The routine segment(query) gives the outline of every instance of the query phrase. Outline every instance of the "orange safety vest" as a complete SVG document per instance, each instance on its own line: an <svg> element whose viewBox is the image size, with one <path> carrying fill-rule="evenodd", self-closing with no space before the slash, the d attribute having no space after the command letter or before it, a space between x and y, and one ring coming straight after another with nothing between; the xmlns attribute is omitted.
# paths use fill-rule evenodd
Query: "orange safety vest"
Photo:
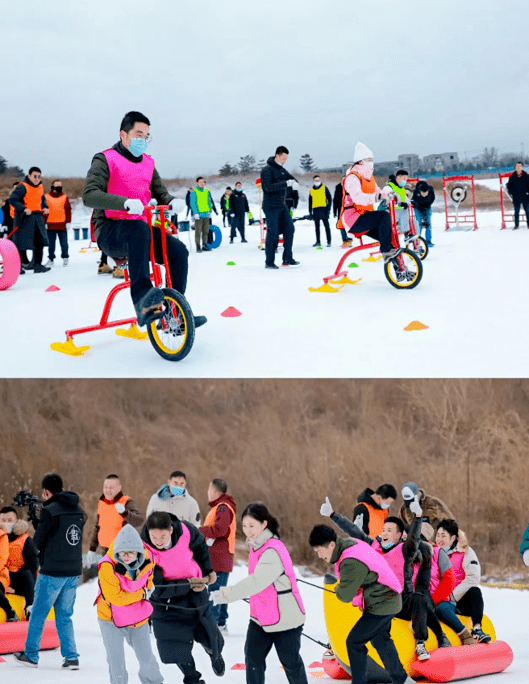
<svg viewBox="0 0 529 684"><path fill-rule="evenodd" d="M66 212L65 207L67 198L65 194L55 197L50 194L46 194L45 197L48 203L49 212L47 222L50 223L64 223L66 220Z"/></svg>
<svg viewBox="0 0 529 684"><path fill-rule="evenodd" d="M42 184L40 184L36 187L25 182L21 184L26 188L26 193L22 199L22 200L26 207L32 211L42 211L42 198L44 194L44 190Z"/></svg>
<svg viewBox="0 0 529 684"><path fill-rule="evenodd" d="M0 582L3 586L5 590L10 584L9 572L7 565L9 558L9 547L8 534L2 529L0 529Z"/></svg>
<svg viewBox="0 0 529 684"><path fill-rule="evenodd" d="M9 208L10 217L13 218L15 217L15 209L11 204Z"/></svg>
<svg viewBox="0 0 529 684"><path fill-rule="evenodd" d="M213 526L215 521L216 511L221 505L225 505L232 512L233 516L231 521L227 540L228 540L228 546L230 554L234 554L235 550L236 522L236 518L234 510L224 501L222 501L210 510L204 522L204 526Z"/></svg>
<svg viewBox="0 0 529 684"><path fill-rule="evenodd" d="M97 511L99 525L98 538L98 543L104 548L109 548L112 543L121 529L126 524L121 514L118 513L115 507L115 503L120 503L125 506L130 497L123 495L119 500L109 504L102 500L99 501Z"/></svg>
<svg viewBox="0 0 529 684"><path fill-rule="evenodd" d="M369 530L368 535L373 538L382 534L384 524L389 515L389 511L386 509L377 509L365 502L361 502L367 509L369 513L369 521L368 526Z"/></svg>
<svg viewBox="0 0 529 684"><path fill-rule="evenodd" d="M342 204L337 225L338 228L344 228L345 226L342 220L342 217L345 210L355 209L357 213L361 215L374 210L374 205L360 205L353 202L352 199L345 189L345 178L342 184L343 189L342 196ZM365 194L375 193L376 189L376 183L374 173L370 180L366 180L362 175L354 171L350 171L347 175L353 174L360 180L361 186L361 191Z"/></svg>
<svg viewBox="0 0 529 684"><path fill-rule="evenodd" d="M9 558L7 564L6 563L9 572L14 573L20 570L23 566L25 562L23 556L23 551L26 540L31 535L24 533L16 538L15 540L9 543Z"/></svg>

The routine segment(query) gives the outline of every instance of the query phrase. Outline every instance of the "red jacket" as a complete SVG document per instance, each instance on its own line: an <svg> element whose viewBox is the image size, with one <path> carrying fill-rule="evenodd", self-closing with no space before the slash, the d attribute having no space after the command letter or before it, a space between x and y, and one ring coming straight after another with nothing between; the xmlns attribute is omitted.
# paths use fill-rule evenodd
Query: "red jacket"
<svg viewBox="0 0 529 684"><path fill-rule="evenodd" d="M236 505L233 498L229 494L224 494L213 501L209 502L209 506L213 508L219 504L226 502L227 505L220 505L215 516L215 522L211 525L199 527L200 532L205 536L206 540L214 539L214 543L209 548L210 556L213 568L215 572L229 572L233 571L234 554L229 552L229 547L228 540L231 522L235 518L230 508L236 513Z"/></svg>

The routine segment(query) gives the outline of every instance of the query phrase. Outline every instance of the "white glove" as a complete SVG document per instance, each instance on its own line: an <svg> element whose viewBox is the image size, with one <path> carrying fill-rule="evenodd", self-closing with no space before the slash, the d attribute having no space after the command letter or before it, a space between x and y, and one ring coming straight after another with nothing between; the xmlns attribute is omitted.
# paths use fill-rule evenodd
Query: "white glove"
<svg viewBox="0 0 529 684"><path fill-rule="evenodd" d="M124 204L124 208L128 211L129 214L135 214L140 215L143 213L144 209L143 203L138 199L127 199Z"/></svg>
<svg viewBox="0 0 529 684"><path fill-rule="evenodd" d="M294 186L296 182L294 179L290 179L286 181L287 187L294 187Z"/></svg>
<svg viewBox="0 0 529 684"><path fill-rule="evenodd" d="M219 592L218 591L214 591L209 594L209 597L212 602L214 606L217 605L219 605L217 601Z"/></svg>
<svg viewBox="0 0 529 684"><path fill-rule="evenodd" d="M320 509L320 513L323 517L324 516L330 517L333 513L334 512L331 504L328 497L326 497L325 502L321 505Z"/></svg>
<svg viewBox="0 0 529 684"><path fill-rule="evenodd" d="M525 551L523 555L523 560L525 564L525 565L529 566L529 549Z"/></svg>
<svg viewBox="0 0 529 684"><path fill-rule="evenodd" d="M116 503L115 506L116 511L120 514L123 514L125 511L126 510L124 505L120 503Z"/></svg>
<svg viewBox="0 0 529 684"><path fill-rule="evenodd" d="M363 529L364 514L360 514L359 515L358 514L352 523L361 529Z"/></svg>
<svg viewBox="0 0 529 684"><path fill-rule="evenodd" d="M170 203L171 208L173 212L173 213L177 214L185 210L186 208L185 200L174 198Z"/></svg>
<svg viewBox="0 0 529 684"><path fill-rule="evenodd" d="M196 220L200 219L200 215L199 214L195 214L194 217L195 221Z"/></svg>
<svg viewBox="0 0 529 684"><path fill-rule="evenodd" d="M418 495L416 495L413 500L409 507L412 512L418 517L422 517L422 509L418 501Z"/></svg>
<svg viewBox="0 0 529 684"><path fill-rule="evenodd" d="M100 555L93 551L88 551L86 555L86 567L90 567L98 563L101 557Z"/></svg>
<svg viewBox="0 0 529 684"><path fill-rule="evenodd" d="M153 207L157 206L158 202L156 199L152 198L149 202L148 204Z"/></svg>
<svg viewBox="0 0 529 684"><path fill-rule="evenodd" d="M215 539L211 538L207 538L206 541L207 546L211 546L215 543Z"/></svg>
<svg viewBox="0 0 529 684"><path fill-rule="evenodd" d="M145 599L148 601L155 590L156 587L154 586L150 588L145 587L147 588L144 589L145 595Z"/></svg>

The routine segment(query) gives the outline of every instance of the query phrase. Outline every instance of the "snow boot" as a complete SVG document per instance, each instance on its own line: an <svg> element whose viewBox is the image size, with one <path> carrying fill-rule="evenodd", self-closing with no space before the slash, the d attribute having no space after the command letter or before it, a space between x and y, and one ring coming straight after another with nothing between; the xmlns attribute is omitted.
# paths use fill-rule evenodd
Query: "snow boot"
<svg viewBox="0 0 529 684"><path fill-rule="evenodd" d="M419 661L424 661L430 659L430 655L425 646L425 642L421 640L417 640L416 643L416 651L417 657Z"/></svg>
<svg viewBox="0 0 529 684"><path fill-rule="evenodd" d="M113 272L113 269L107 264L100 264L98 268L98 274L109 274Z"/></svg>
<svg viewBox="0 0 529 684"><path fill-rule="evenodd" d="M154 320L160 318L162 315L162 304L164 300L163 292L159 288L152 287L139 301L134 304L136 312L138 326L142 327Z"/></svg>
<svg viewBox="0 0 529 684"><path fill-rule="evenodd" d="M462 643L462 645L475 645L476 642L474 638L468 629L465 627L458 635Z"/></svg>
<svg viewBox="0 0 529 684"><path fill-rule="evenodd" d="M438 638L438 644L439 648L451 647L452 645L445 633L443 632L440 638Z"/></svg>
<svg viewBox="0 0 529 684"><path fill-rule="evenodd" d="M472 629L472 635L477 642L480 643L489 643L491 640L491 636L487 634L483 631L481 627L477 627L477 628Z"/></svg>

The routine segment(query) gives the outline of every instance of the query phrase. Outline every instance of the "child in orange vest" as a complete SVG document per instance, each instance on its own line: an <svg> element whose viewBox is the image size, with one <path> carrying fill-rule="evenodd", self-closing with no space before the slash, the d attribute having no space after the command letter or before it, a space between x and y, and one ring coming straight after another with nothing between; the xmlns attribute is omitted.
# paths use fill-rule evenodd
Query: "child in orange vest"
<svg viewBox="0 0 529 684"><path fill-rule="evenodd" d="M9 571L10 587L16 594L25 598L25 613L28 618L34 601L34 591L37 573L39 565L37 551L32 539L28 533L28 523L22 519L18 520L16 509L10 506L6 506L0 510L0 526L8 532L9 556L7 567Z"/></svg>

